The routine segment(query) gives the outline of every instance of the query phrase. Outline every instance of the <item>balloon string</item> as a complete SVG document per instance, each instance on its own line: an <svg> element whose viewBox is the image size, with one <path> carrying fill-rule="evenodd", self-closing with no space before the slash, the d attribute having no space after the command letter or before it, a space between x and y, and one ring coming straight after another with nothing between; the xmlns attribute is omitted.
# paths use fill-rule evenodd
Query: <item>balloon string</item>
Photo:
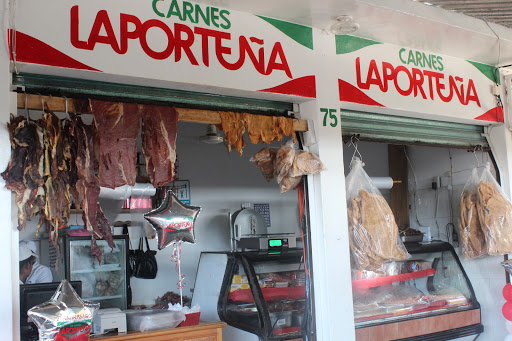
<svg viewBox="0 0 512 341"><path fill-rule="evenodd" d="M181 246L182 244L180 240L178 243L174 242L172 243L173 247L173 251L171 257L171 261L175 263L176 263L176 270L178 274L179 282L178 280L177 285L180 291L180 297L182 307L183 305L183 290L182 290L186 284L184 281L185 277L181 272Z"/></svg>

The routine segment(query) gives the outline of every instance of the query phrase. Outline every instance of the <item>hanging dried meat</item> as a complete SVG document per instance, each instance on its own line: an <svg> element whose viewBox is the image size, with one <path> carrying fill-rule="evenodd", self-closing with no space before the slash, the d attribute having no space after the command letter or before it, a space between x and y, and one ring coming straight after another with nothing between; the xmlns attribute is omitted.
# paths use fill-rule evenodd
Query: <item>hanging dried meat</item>
<svg viewBox="0 0 512 341"><path fill-rule="evenodd" d="M115 247L112 236L109 222L102 211L98 201L100 190L99 181L95 174L94 165L94 151L91 144L90 135L94 136L90 126L86 126L79 117L73 115L70 123L68 129L75 143L76 150L71 153L77 155L74 162L77 170L77 180L75 186L76 200L83 209L82 217L85 225L91 236L91 254L101 260L101 251L96 242L96 238L102 238L106 240L109 246Z"/></svg>
<svg viewBox="0 0 512 341"><path fill-rule="evenodd" d="M225 134L225 139L228 144L228 150L231 151L232 144L238 152L242 155L245 144L243 137L245 130L245 115L232 112L220 112L221 124L221 128Z"/></svg>
<svg viewBox="0 0 512 341"><path fill-rule="evenodd" d="M15 192L16 198L16 204L18 208L18 230L25 228L26 221L41 211L44 205L44 191L40 188L43 184L43 133L42 128L35 123L23 117L15 117L11 115L10 123L8 123L8 130L10 135L12 151L11 157L6 171L2 173L2 177L5 179L7 188Z"/></svg>
<svg viewBox="0 0 512 341"><path fill-rule="evenodd" d="M245 115L245 120L250 139L253 144L257 144L258 142L269 143L276 141L282 141L283 135L292 136L295 143L296 139L293 126L293 119L285 117L277 117L246 114Z"/></svg>
<svg viewBox="0 0 512 341"><path fill-rule="evenodd" d="M91 100L90 103L99 142L99 166L98 175L100 186L115 188L127 184L133 186L136 180L136 141L140 128L140 112L137 104L129 103L118 103L95 100Z"/></svg>
<svg viewBox="0 0 512 341"><path fill-rule="evenodd" d="M250 141L255 145L259 142L266 143L270 143L277 140L281 141L284 135L293 137L294 143L296 139L292 118L267 116L247 114L238 114L231 112L220 112L221 124L221 128L225 134L225 138L228 143L228 148L230 152L232 144L235 148L242 156L242 151L245 146L245 142L243 138L246 128L248 132Z"/></svg>
<svg viewBox="0 0 512 341"><path fill-rule="evenodd" d="M174 166L176 159L175 145L177 133L178 114L174 107L142 105L142 151L145 157L146 163L146 170L151 182L155 188L168 184L174 179L175 171Z"/></svg>
<svg viewBox="0 0 512 341"><path fill-rule="evenodd" d="M61 121L51 111L44 114L40 124L44 126L43 151L44 149L44 180L45 200L44 211L46 220L50 226L49 237L51 242L56 243L57 241L59 227L67 224L70 213L70 202L68 163L71 156L68 136L64 131Z"/></svg>

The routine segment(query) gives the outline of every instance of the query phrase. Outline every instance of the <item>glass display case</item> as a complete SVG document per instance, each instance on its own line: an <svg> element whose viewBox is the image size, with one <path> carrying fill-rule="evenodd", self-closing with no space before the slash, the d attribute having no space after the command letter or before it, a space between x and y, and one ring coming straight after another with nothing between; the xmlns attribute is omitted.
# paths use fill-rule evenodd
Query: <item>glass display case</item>
<svg viewBox="0 0 512 341"><path fill-rule="evenodd" d="M482 333L483 327L480 322L480 307L470 282L453 248L449 243L434 242L432 243L407 243L405 245L412 258L405 261L386 263L380 272L362 271L354 271L352 284L353 288L354 314L357 340L372 340L375 336L370 334L390 335L379 339L403 339L413 337L419 340L428 336L428 340L444 340ZM414 328L415 324L422 328ZM417 323L410 323L415 320Z"/></svg>
<svg viewBox="0 0 512 341"><path fill-rule="evenodd" d="M104 240L97 240L97 243L102 252L101 263L95 258L90 255L90 245L91 241L90 237L65 237L65 264L66 278L72 281L82 281L82 298L99 303L101 309L108 308L112 308L127 309L129 290L128 286L127 269L128 236L114 236L115 249L111 249Z"/></svg>
<svg viewBox="0 0 512 341"><path fill-rule="evenodd" d="M225 329L224 338L228 340L307 340L311 325L309 280L305 273L301 249L290 249L281 251L260 251L213 253L202 253L194 293L193 302L201 304L203 315L203 306L207 307L206 296L206 289L211 293L214 282L205 280L210 277L203 274L212 270L208 263L223 264L224 274L223 279L218 288L217 311L219 318L230 326L254 335L238 334Z"/></svg>

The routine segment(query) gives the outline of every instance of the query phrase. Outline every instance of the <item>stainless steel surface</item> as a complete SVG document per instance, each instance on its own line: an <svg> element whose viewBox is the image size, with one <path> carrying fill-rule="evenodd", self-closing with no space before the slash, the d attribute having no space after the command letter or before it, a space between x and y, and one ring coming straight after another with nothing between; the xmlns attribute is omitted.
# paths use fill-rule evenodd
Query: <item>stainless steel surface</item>
<svg viewBox="0 0 512 341"><path fill-rule="evenodd" d="M235 228L235 239L239 240L240 238L248 236L261 235L267 234L267 227L263 218L260 213L250 208L245 208L239 211L238 211L233 214L233 224Z"/></svg>

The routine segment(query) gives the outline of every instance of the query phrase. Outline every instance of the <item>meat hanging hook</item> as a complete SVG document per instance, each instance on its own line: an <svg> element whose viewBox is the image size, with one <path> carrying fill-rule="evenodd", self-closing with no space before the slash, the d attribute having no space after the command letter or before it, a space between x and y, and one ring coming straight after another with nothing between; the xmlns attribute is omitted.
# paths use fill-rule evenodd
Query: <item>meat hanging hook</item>
<svg viewBox="0 0 512 341"><path fill-rule="evenodd" d="M25 102L25 108L28 120L30 121L30 115L27 103L28 101L28 97L26 92L25 94L25 98L24 96Z"/></svg>
<svg viewBox="0 0 512 341"><path fill-rule="evenodd" d="M359 140L357 136L355 134L351 136L351 144L354 148L354 152L351 159L351 164L354 160L356 153L358 154L361 161L362 163L363 159L362 156L358 150L357 143L354 143L354 138L358 142Z"/></svg>
<svg viewBox="0 0 512 341"><path fill-rule="evenodd" d="M476 151L478 150L478 146L475 146L473 150L473 154L475 158L476 162L476 166L477 168L480 167L480 163L477 156Z"/></svg>
<svg viewBox="0 0 512 341"><path fill-rule="evenodd" d="M68 103L67 98L68 97L64 96L65 102L65 110L66 118L69 119L70 119L70 116L68 112Z"/></svg>

